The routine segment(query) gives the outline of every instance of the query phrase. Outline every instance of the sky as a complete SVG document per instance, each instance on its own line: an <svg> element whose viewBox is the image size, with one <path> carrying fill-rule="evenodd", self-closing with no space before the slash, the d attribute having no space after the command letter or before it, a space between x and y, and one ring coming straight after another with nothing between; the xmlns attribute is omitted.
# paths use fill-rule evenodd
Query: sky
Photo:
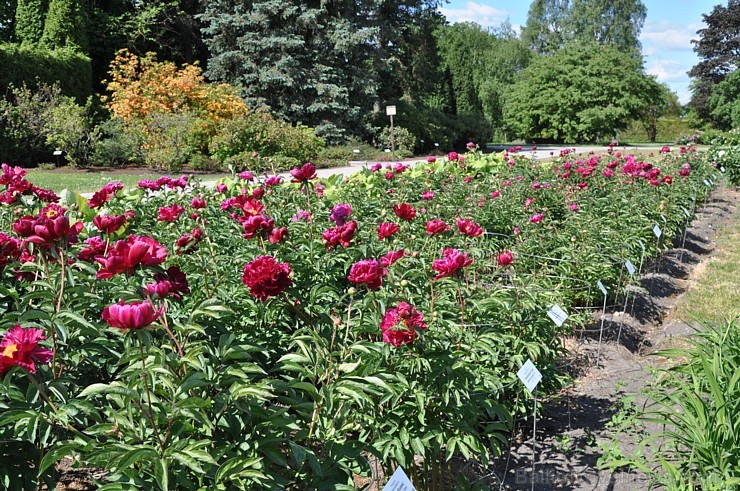
<svg viewBox="0 0 740 491"><path fill-rule="evenodd" d="M679 97L680 102L686 104L690 100L689 78L686 72L699 61L692 49L691 39L698 39L696 32L703 27L702 14L709 14L714 6L720 4L727 5L727 0L642 0L647 9L647 17L640 36L642 45L646 71L668 85ZM530 0L450 0L447 4L440 9L450 23L470 21L475 22L485 27L495 27L508 20L516 30L526 23Z"/></svg>

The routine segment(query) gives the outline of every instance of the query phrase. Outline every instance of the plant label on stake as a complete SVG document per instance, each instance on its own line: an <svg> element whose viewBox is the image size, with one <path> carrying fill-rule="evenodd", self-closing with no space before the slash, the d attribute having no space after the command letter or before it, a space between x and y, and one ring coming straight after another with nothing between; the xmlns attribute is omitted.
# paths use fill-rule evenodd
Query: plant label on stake
<svg viewBox="0 0 740 491"><path fill-rule="evenodd" d="M653 229L654 235L655 233L656 238L660 238L662 234L662 231L660 227L656 224L654 228Z"/></svg>
<svg viewBox="0 0 740 491"><path fill-rule="evenodd" d="M546 313L553 321L560 328L568 317L567 313L561 309L563 308L556 304Z"/></svg>
<svg viewBox="0 0 740 491"><path fill-rule="evenodd" d="M539 383L542 379L542 375L529 358L522 366L517 373L517 376L531 393L533 393Z"/></svg>
<svg viewBox="0 0 740 491"><path fill-rule="evenodd" d="M724 167L720 167L720 172L725 173L725 169Z"/></svg>
<svg viewBox="0 0 740 491"><path fill-rule="evenodd" d="M662 220L663 220L665 226L666 225L667 227L667 221L666 217L662 214L660 215Z"/></svg>
<svg viewBox="0 0 740 491"><path fill-rule="evenodd" d="M704 182L705 186L710 187L711 187L711 183L706 179L702 182Z"/></svg>
<svg viewBox="0 0 740 491"><path fill-rule="evenodd" d="M687 208L683 207L682 208L686 217L689 218L690 218L690 213Z"/></svg>
<svg viewBox="0 0 740 491"><path fill-rule="evenodd" d="M597 285L605 297L606 296L608 295L607 290L603 284L601 280L600 279L597 283Z"/></svg>
<svg viewBox="0 0 740 491"><path fill-rule="evenodd" d="M415 488L402 468L399 466L395 471L390 479L384 487L382 491L415 491Z"/></svg>
<svg viewBox="0 0 740 491"><path fill-rule="evenodd" d="M634 275L635 271L636 271L635 266L630 262L632 261L628 260L625 263L625 265L628 271L631 276Z"/></svg>

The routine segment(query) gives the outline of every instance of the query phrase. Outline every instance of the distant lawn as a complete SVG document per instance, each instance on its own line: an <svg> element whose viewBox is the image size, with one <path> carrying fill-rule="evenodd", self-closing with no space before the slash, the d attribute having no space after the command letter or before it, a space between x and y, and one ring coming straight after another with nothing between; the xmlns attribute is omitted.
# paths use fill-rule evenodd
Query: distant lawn
<svg viewBox="0 0 740 491"><path fill-rule="evenodd" d="M155 180L164 174L142 169L141 174L134 171L127 172L93 171L76 171L66 172L58 170L53 171L33 170L28 172L26 178L34 184L42 188L51 189L58 193L65 189L78 193L91 193L97 191L104 185L112 181L121 181L125 187L135 187L140 180L145 179ZM204 181L218 179L224 175L207 174L197 176ZM173 177L177 177L183 173L165 173Z"/></svg>

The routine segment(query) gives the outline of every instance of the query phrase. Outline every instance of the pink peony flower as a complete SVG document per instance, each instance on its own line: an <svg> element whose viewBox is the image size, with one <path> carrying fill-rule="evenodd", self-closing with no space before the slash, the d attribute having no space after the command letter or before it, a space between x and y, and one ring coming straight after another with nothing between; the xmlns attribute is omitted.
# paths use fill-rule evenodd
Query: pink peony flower
<svg viewBox="0 0 740 491"><path fill-rule="evenodd" d="M157 221L165 221L172 222L178 220L184 211L183 207L177 204L173 204L169 207L161 207L160 206Z"/></svg>
<svg viewBox="0 0 740 491"><path fill-rule="evenodd" d="M31 328L24 329L17 324L5 334L0 342L0 377L4 375L14 366L20 366L32 374L36 374L36 369L35 362L43 363L47 363L53 358L53 351L39 346L39 342L45 338L43 331L39 329Z"/></svg>
<svg viewBox="0 0 740 491"><path fill-rule="evenodd" d="M472 264L473 260L468 258L468 253L462 253L456 249L447 248L443 250L443 258L434 261L434 262L431 268L439 273L433 280L438 280L444 277L457 277L461 269Z"/></svg>
<svg viewBox="0 0 740 491"><path fill-rule="evenodd" d="M259 256L253 261L246 264L243 271L242 281L249 289L250 293L259 300L264 301L273 296L279 295L288 287L292 285L292 281L290 277L291 271L289 264L277 262L275 258L270 256Z"/></svg>
<svg viewBox="0 0 740 491"><path fill-rule="evenodd" d="M396 204L393 205L393 210L396 215L400 218L407 221L411 221L415 218L417 214L417 210L411 206L406 203L401 203L400 205Z"/></svg>
<svg viewBox="0 0 740 491"><path fill-rule="evenodd" d="M399 226L391 222L384 222L379 225L377 229L378 235L379 240L383 240L394 235L398 232Z"/></svg>
<svg viewBox="0 0 740 491"><path fill-rule="evenodd" d="M529 220L530 223L539 223L543 220L544 216L542 213L536 213L538 214L534 214Z"/></svg>
<svg viewBox="0 0 740 491"><path fill-rule="evenodd" d="M451 229L443 220L439 219L435 219L427 222L426 225L426 233L431 236L439 235Z"/></svg>
<svg viewBox="0 0 740 491"><path fill-rule="evenodd" d="M311 163L306 163L299 168L295 168L290 171L290 173L293 178L290 182L297 183L306 183L317 178L316 170L317 171L316 166Z"/></svg>
<svg viewBox="0 0 740 491"><path fill-rule="evenodd" d="M510 251L504 251L497 256L497 262L500 267L505 267L513 264L514 260L513 253Z"/></svg>
<svg viewBox="0 0 740 491"><path fill-rule="evenodd" d="M159 318L163 311L163 307L156 311L153 304L149 300L133 302L126 305L122 299L118 304L111 305L104 308L102 314L102 318L112 327L123 329L132 329L134 330L146 328Z"/></svg>
<svg viewBox="0 0 740 491"><path fill-rule="evenodd" d="M380 328L383 335L383 341L396 347L413 342L417 335L416 329L426 329L427 325L424 322L424 315L413 306L405 302L399 302L396 308L392 308L387 310L381 322Z"/></svg>
<svg viewBox="0 0 740 491"><path fill-rule="evenodd" d="M394 251L390 251L384 256L380 259L379 263L383 268L387 268L391 266L400 259L406 255L404 249Z"/></svg>
<svg viewBox="0 0 740 491"><path fill-rule="evenodd" d="M371 259L366 260L362 260L352 265L348 278L352 283L359 284L366 284L369 290L377 290L382 285L382 278L386 273L377 260Z"/></svg>

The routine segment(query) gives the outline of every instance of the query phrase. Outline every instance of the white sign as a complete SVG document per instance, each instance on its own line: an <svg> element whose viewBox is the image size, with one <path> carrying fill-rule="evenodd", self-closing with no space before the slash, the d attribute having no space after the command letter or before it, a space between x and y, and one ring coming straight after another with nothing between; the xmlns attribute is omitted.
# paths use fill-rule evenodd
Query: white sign
<svg viewBox="0 0 740 491"><path fill-rule="evenodd" d="M360 152L360 150L358 149L353 149L353 154L359 154Z"/></svg>
<svg viewBox="0 0 740 491"><path fill-rule="evenodd" d="M711 183L707 180L706 179L703 181L704 183L707 187L711 187Z"/></svg>
<svg viewBox="0 0 740 491"><path fill-rule="evenodd" d="M394 473L391 478L384 487L382 491L416 491L413 485L401 467L397 467L396 471Z"/></svg>
<svg viewBox="0 0 740 491"><path fill-rule="evenodd" d="M567 313L561 309L563 308L556 304L546 313L553 321L560 328L568 317Z"/></svg>
<svg viewBox="0 0 740 491"><path fill-rule="evenodd" d="M604 296L607 296L607 290L601 281L600 279L597 283L598 286L602 292Z"/></svg>
<svg viewBox="0 0 740 491"><path fill-rule="evenodd" d="M725 173L725 169L724 167L720 167L720 172Z"/></svg>
<svg viewBox="0 0 740 491"><path fill-rule="evenodd" d="M634 275L634 274L636 270L635 266L632 264L630 260L625 261L625 265L630 275Z"/></svg>
<svg viewBox="0 0 740 491"><path fill-rule="evenodd" d="M653 230L654 233L657 238L660 238L662 234L662 231L660 227L656 224Z"/></svg>
<svg viewBox="0 0 740 491"><path fill-rule="evenodd" d="M388 105L390 106L386 106L386 114L389 116L396 115L396 106L394 105Z"/></svg>
<svg viewBox="0 0 740 491"><path fill-rule="evenodd" d="M55 150L53 153L54 156L61 156L63 153L63 151L61 150Z"/></svg>
<svg viewBox="0 0 740 491"><path fill-rule="evenodd" d="M518 378L520 379L531 393L533 393L539 383L542 379L542 375L529 358L522 366L517 373Z"/></svg>

